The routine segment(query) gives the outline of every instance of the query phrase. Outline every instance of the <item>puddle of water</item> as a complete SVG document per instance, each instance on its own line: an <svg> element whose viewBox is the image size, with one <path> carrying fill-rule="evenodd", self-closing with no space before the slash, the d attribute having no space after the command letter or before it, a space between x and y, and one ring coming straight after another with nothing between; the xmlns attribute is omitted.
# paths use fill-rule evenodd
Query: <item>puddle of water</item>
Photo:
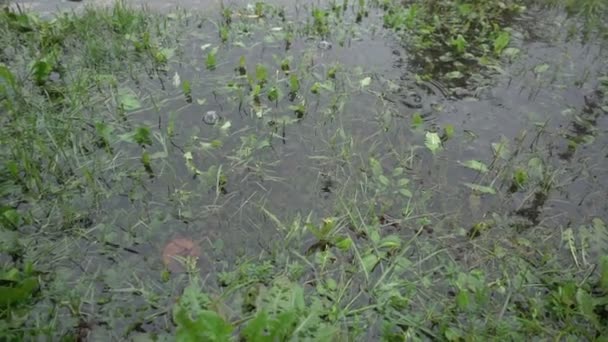
<svg viewBox="0 0 608 342"><path fill-rule="evenodd" d="M598 86L597 76L608 72L603 62L607 53L597 44L520 41L521 56L476 97L453 99L437 92L425 92L413 83L414 75L407 68L406 54L381 26L381 20L372 14L362 25L356 25L343 46L334 41L331 50L317 49L318 39L296 39L287 51L280 31L264 30L238 37L240 44L220 45L213 22L206 21L185 39L184 61L173 63L161 86L156 80L128 86L151 93L159 108L129 114L130 122L148 125L161 134L174 124L175 137L153 145L150 154L167 151L166 161L153 164L154 178L131 184L139 197L129 198L129 192L108 200L97 218L95 234L118 252L106 257L104 249L87 249L79 258L92 261L98 271L116 264L139 273L163 270L160 255L165 242L176 236L186 236L203 244L202 259L215 258L210 251L220 239L225 244L227 261L238 256L232 252L259 251L272 243L277 231L264 209L286 220L297 215L319 218L334 215L342 200L359 195L361 208L382 204L366 202L366 190L361 185L373 155L388 172L400 165L406 166L413 196L427 204L420 212L445 214L450 218L436 222L435 234L463 240L467 239L456 234L495 213L547 230L584 224L595 216L607 220L608 205L603 199L608 190L608 119L606 113L594 108L593 142L578 148L567 158L562 157L567 148L566 137L577 117L586 111L585 96ZM533 157L554 170L550 192L538 207L525 211L531 203L531 190L511 192L499 170L514 162L526 166ZM251 105L252 98L239 98L239 90L250 86L235 70L244 55L248 74L255 74L256 66L265 65L269 85L279 88L283 96L273 103L267 92L262 94L263 110ZM418 112L425 118L424 129L440 131L451 124L456 134L444 143L444 150L434 155L425 148L425 132L410 129L413 115ZM183 1L175 2L145 1L146 6L162 11L177 5L189 8L215 8L217 1ZM43 3L23 3L37 11L81 8L85 3L51 1ZM519 154L509 161L496 158L491 146L502 139L509 142L509 148ZM464 183L477 183L498 189L497 196L473 196ZM485 176L461 165L471 159L498 166ZM301 90L294 101L289 100L289 76L295 74L299 76ZM224 120L216 125L205 125L202 115L213 109ZM205 68L205 56L217 46L217 66L211 70ZM420 96L420 109L400 100L413 90ZM387 214L397 217L404 208L387 201ZM193 101L187 102L180 86L190 81ZM281 60L291 58L291 74L281 72ZM292 107L304 103L307 108L299 121ZM201 267L219 270L226 264L206 262ZM545 73L533 72L543 62L551 66ZM327 76L330 68L339 65L335 80ZM317 81L322 86L318 96L310 91ZM391 102L382 96L394 84ZM218 140L221 146L211 147Z"/></svg>

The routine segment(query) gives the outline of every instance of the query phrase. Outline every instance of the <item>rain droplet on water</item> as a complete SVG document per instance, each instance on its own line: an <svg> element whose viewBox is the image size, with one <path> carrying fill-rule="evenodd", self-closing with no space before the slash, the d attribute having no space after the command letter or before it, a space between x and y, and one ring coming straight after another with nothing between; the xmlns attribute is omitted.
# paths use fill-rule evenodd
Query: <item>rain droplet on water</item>
<svg viewBox="0 0 608 342"><path fill-rule="evenodd" d="M209 125L214 125L218 122L220 117L219 116L216 111L210 110L212 111L207 111L203 116L203 122Z"/></svg>

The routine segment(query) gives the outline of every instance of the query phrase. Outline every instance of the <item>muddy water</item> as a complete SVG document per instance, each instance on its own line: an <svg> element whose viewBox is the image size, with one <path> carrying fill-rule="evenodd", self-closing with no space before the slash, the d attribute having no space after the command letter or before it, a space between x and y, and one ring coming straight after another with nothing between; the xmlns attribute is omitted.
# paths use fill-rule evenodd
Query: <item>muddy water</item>
<svg viewBox="0 0 608 342"><path fill-rule="evenodd" d="M187 103L176 88L161 90L155 83L159 101L170 99L160 110L136 114L134 120L152 125L166 125L175 114L176 137L172 143L179 147L170 153L172 172L161 173L146 185L150 195L141 205L116 200L108 205L109 220L134 229L127 234L134 242L114 233L117 242L138 244L145 254L154 254L162 244L178 232L212 245L219 237L233 247L255 250L272 242L275 224L263 211L273 212L280 220L313 213L314 219L335 214L344 198L361 198L361 208L372 206L360 192L361 171L371 155L379 158L387 170L401 162L410 168L411 189L420 204L418 211L448 216L435 222L437 234L453 235L494 214L518 223L518 227L541 229L540 233L552 234L556 229L587 224L596 216L607 220L608 206L604 196L608 191L608 115L600 108L589 108L584 99L598 89L598 77L608 72L603 62L608 56L601 42L581 43L574 39L567 42L565 29L553 26L559 13L534 12L534 28L527 22L512 37L521 54L499 72L487 77L487 84L458 97L423 90L414 84L414 75L406 60L408 52L391 33L382 29L380 13L372 11L362 24L352 26L348 39L338 44L339 33L334 34L333 48L327 50L317 49L318 39L297 38L288 52L281 40L266 31L244 39L241 46L220 46L215 30L213 22L207 22L191 40L186 41L185 62L173 65L165 81L169 85L174 74L191 78L194 98L204 100L204 104ZM284 98L278 106L268 105L269 113L259 118L248 105L241 106L227 83L239 80L232 76L241 56L246 56L249 71L261 62L273 73L282 58L291 57L312 75L307 81L308 88L316 77L320 81L332 65L340 64L344 69L332 95L306 96L307 112L303 120L278 125L274 132L268 126L294 116L285 108L293 104ZM509 192L510 183L495 175L484 176L463 167L460 162L477 160L489 165L499 164L492 149L503 138L517 157L501 164L516 163L525 169L531 159L538 158L551 172L552 186L542 203L532 203L533 190ZM417 112L424 118L426 130L440 130L450 124L456 135L444 143L444 151L434 155L424 148L424 133L410 129L411 118ZM162 12L178 7L198 10L217 19L218 1L132 1L128 3ZM227 177L227 185L221 192L202 185L183 162L186 150L192 152L194 165L204 172L220 164ZM57 10L80 10L88 2L43 1L22 3L23 7L50 14ZM228 134L203 123L200 116L208 110L217 111L231 126ZM206 43L219 47L217 69L205 70L200 47ZM308 14L307 2L285 2L289 19L302 22ZM473 196L464 183L478 183L496 188L498 195ZM413 90L421 96L421 108L414 108L399 100ZM587 140L574 151L569 151L567 139L580 134ZM219 150L209 151L195 146L222 138L224 143ZM593 116L592 125L583 134L576 128L581 116ZM129 255L134 264L162 267L157 257L145 261ZM343 109L336 114L331 112L331 100L336 93ZM369 77L370 86L363 90L358 82ZM388 206L391 215L398 216L402 208ZM382 101L381 93L389 93L393 101ZM146 227L136 225L143 217L149 220ZM108 224L100 233L108 234L114 229ZM549 69L537 72L545 62ZM509 227L503 234L513 234ZM346 149L350 158L341 154Z"/></svg>

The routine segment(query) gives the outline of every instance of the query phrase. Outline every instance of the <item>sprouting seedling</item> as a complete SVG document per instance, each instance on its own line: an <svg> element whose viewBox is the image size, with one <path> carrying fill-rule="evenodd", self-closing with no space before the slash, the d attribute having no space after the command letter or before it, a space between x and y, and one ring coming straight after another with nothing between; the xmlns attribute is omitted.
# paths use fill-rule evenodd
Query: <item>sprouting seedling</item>
<svg viewBox="0 0 608 342"><path fill-rule="evenodd" d="M226 25L221 25L219 31L219 35L222 42L227 42L229 37L229 27Z"/></svg>
<svg viewBox="0 0 608 342"><path fill-rule="evenodd" d="M193 100L191 90L191 85L189 81L188 80L184 80L184 81L182 84L182 90L185 97L186 98L186 102L191 103L192 103Z"/></svg>
<svg viewBox="0 0 608 342"><path fill-rule="evenodd" d="M146 151L145 150L142 154L141 161L143 165L145 170L148 174L150 178L154 178L154 173L151 166L151 159L150 154Z"/></svg>
<svg viewBox="0 0 608 342"><path fill-rule="evenodd" d="M292 44L294 36L293 32L290 30L286 32L284 40L285 40L285 50L289 50Z"/></svg>
<svg viewBox="0 0 608 342"><path fill-rule="evenodd" d="M289 109L294 111L295 114L298 119L300 119L304 117L306 110L305 103L303 102L297 105L293 105L289 106Z"/></svg>
<svg viewBox="0 0 608 342"><path fill-rule="evenodd" d="M253 88L252 95L255 105L260 106L261 104L260 96L262 87L258 84L256 84Z"/></svg>
<svg viewBox="0 0 608 342"><path fill-rule="evenodd" d="M287 74L289 74L290 70L290 59L288 58L286 58L282 60L281 65L281 70Z"/></svg>
<svg viewBox="0 0 608 342"><path fill-rule="evenodd" d="M152 145L152 140L150 134L150 130L147 126L142 126L137 128L133 136L134 141L138 144L142 146L144 146L148 145L148 146Z"/></svg>
<svg viewBox="0 0 608 342"><path fill-rule="evenodd" d="M262 2L256 2L255 5L254 14L258 17L264 17L264 8L265 4Z"/></svg>
<svg viewBox="0 0 608 342"><path fill-rule="evenodd" d="M232 11L230 8L224 7L222 11L222 16L226 25L228 26L231 25L232 21Z"/></svg>
<svg viewBox="0 0 608 342"><path fill-rule="evenodd" d="M297 75L293 74L291 74L289 79L290 91L293 94L297 93L299 91L300 87L300 83L298 78Z"/></svg>
<svg viewBox="0 0 608 342"><path fill-rule="evenodd" d="M266 83L268 74L267 69L263 64L260 64L256 65L256 78L258 82L259 85L262 86Z"/></svg>
<svg viewBox="0 0 608 342"><path fill-rule="evenodd" d="M267 95L269 100L276 103L280 97L280 89L275 86L274 86L270 88Z"/></svg>
<svg viewBox="0 0 608 342"><path fill-rule="evenodd" d="M336 78L336 74L338 70L338 66L336 65L330 68L327 73L327 77L330 79L334 79Z"/></svg>
<svg viewBox="0 0 608 342"><path fill-rule="evenodd" d="M214 70L216 67L216 58L217 48L218 47L214 48L207 54L206 62L206 66L208 70Z"/></svg>
<svg viewBox="0 0 608 342"><path fill-rule="evenodd" d="M239 64L237 68L239 75L243 76L247 74L246 65L246 61L245 56L241 56L239 60Z"/></svg>

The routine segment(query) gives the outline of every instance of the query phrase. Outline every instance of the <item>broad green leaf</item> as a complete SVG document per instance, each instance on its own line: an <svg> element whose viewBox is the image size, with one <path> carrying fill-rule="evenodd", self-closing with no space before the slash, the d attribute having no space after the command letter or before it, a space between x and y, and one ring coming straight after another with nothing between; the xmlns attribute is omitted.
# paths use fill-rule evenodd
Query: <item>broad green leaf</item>
<svg viewBox="0 0 608 342"><path fill-rule="evenodd" d="M25 301L29 299L38 286L38 282L37 277L31 277L23 280L18 286L12 287L4 286L0 286L0 306L5 306L18 304Z"/></svg>
<svg viewBox="0 0 608 342"><path fill-rule="evenodd" d="M488 167L483 163L479 161L475 160L469 160L465 162L458 162L459 164L463 166L480 172L480 173L484 173L488 172Z"/></svg>
<svg viewBox="0 0 608 342"><path fill-rule="evenodd" d="M464 185L473 190L481 193L488 194L496 194L496 192L494 188L471 183L463 183Z"/></svg>
<svg viewBox="0 0 608 342"><path fill-rule="evenodd" d="M350 237L346 236L347 237L343 237L336 239L335 244L338 248L344 251L349 250L353 243L352 239Z"/></svg>
<svg viewBox="0 0 608 342"><path fill-rule="evenodd" d="M494 43L494 53L499 56L508 45L510 41L510 36L509 32L503 31L495 38Z"/></svg>
<svg viewBox="0 0 608 342"><path fill-rule="evenodd" d="M441 140L438 134L434 132L427 132L425 136L425 144L428 149L434 154L438 149L441 149Z"/></svg>

